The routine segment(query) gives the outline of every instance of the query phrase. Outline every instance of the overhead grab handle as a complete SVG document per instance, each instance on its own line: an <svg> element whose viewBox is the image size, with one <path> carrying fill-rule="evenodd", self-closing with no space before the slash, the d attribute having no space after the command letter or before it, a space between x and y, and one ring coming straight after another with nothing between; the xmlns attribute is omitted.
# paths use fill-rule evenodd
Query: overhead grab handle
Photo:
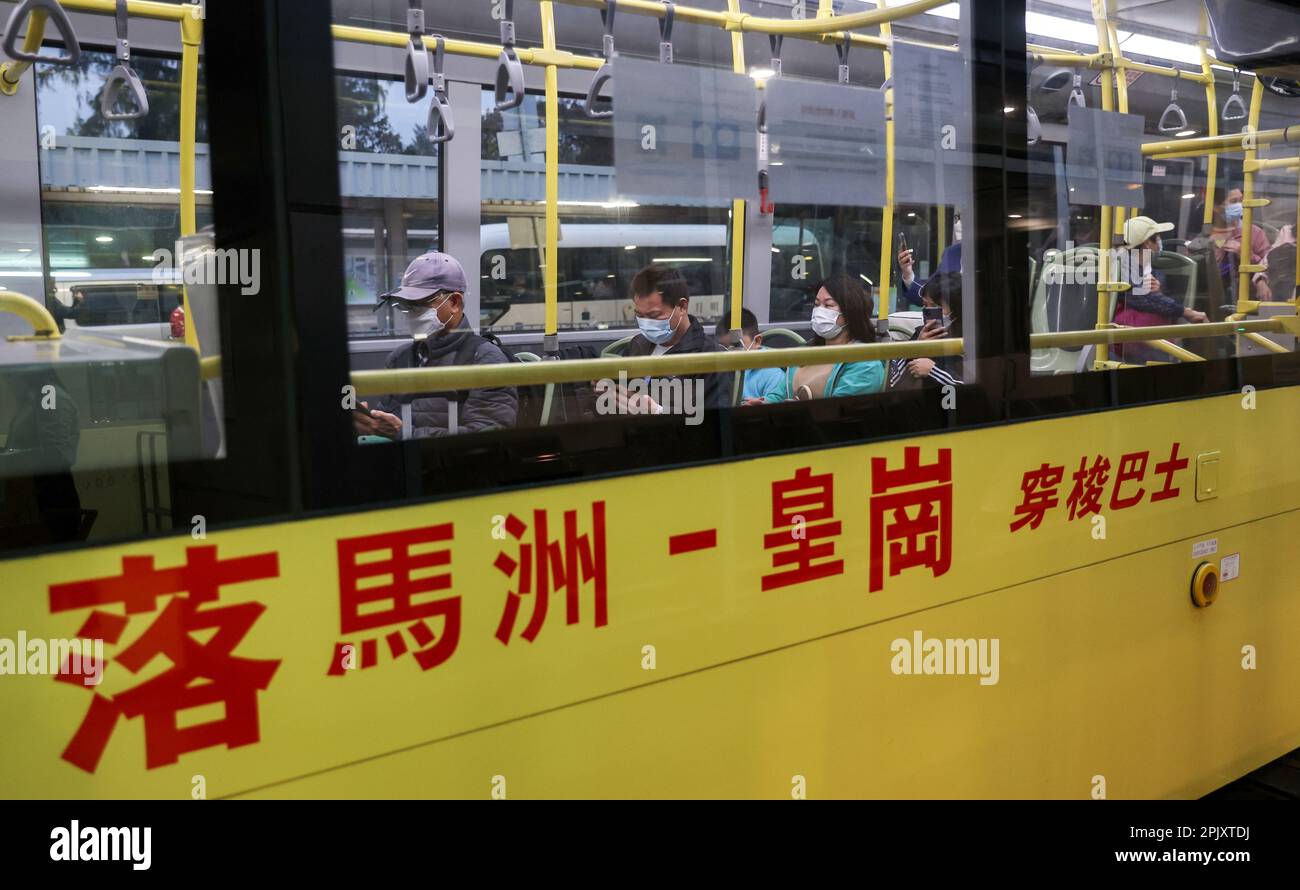
<svg viewBox="0 0 1300 890"><path fill-rule="evenodd" d="M604 62L595 75L588 90L583 108L585 115L592 119L611 119L614 115L612 101L599 101L599 97L606 84L612 81L613 72L612 63L615 51L613 28L617 5L616 0L606 0L606 6L600 11L604 28L602 44Z"/></svg>
<svg viewBox="0 0 1300 890"><path fill-rule="evenodd" d="M672 64L674 60L673 55L672 32L675 15L675 4L669 0L664 0L665 11L663 17L659 22L660 35L659 54L660 62L664 64Z"/></svg>
<svg viewBox="0 0 1300 890"><path fill-rule="evenodd" d="M149 103L147 93L139 77L130 66L131 55L128 34L128 15L127 0L117 0L115 13L117 38L116 47L117 64L112 71L101 93L100 105L101 115L105 120L136 120L146 117L149 111ZM120 97L128 91L134 99L135 111L114 112Z"/></svg>
<svg viewBox="0 0 1300 890"><path fill-rule="evenodd" d="M430 141L436 144L449 142L454 138L455 128L452 110L447 94L444 72L445 40L442 35L434 35L435 47L433 53L433 72L432 76L433 94L428 117L426 130Z"/></svg>
<svg viewBox="0 0 1300 890"><path fill-rule="evenodd" d="M525 92L523 67L514 49L515 33L513 18L514 0L505 0L505 15L500 28L502 47L496 74L494 95L496 111L501 112L519 107L524 102Z"/></svg>
<svg viewBox="0 0 1300 890"><path fill-rule="evenodd" d="M1162 133L1175 133L1188 129L1188 123L1185 113L1177 103L1177 91L1176 86L1171 92L1171 101L1162 114L1158 124L1158 130Z"/></svg>
<svg viewBox="0 0 1300 890"><path fill-rule="evenodd" d="M848 63L848 56L851 45L851 37L848 31L845 31L842 42L836 45L837 56L839 60L838 71L838 84L847 85L850 83L850 71Z"/></svg>
<svg viewBox="0 0 1300 890"><path fill-rule="evenodd" d="M407 102L414 103L422 100L426 94L430 80L430 74L428 53L423 39L425 20L422 0L409 0L407 23L409 36L405 64L405 87Z"/></svg>
<svg viewBox="0 0 1300 890"><path fill-rule="evenodd" d="M1041 141L1042 135L1042 128L1038 115L1032 105L1028 105L1026 109L1027 131L1027 145L1036 145Z"/></svg>
<svg viewBox="0 0 1300 890"><path fill-rule="evenodd" d="M1087 108L1086 99L1082 87L1082 79L1080 74L1076 72L1073 78L1073 88L1069 98L1069 104L1075 105L1082 108Z"/></svg>
<svg viewBox="0 0 1300 890"><path fill-rule="evenodd" d="M3 50L8 57L16 61L72 66L79 62L81 50L70 20L57 0L23 0L12 12L5 27ZM53 56L41 56L38 48L29 54L18 47L18 39L22 24L28 17L32 12L44 11L47 22L53 22L59 32L65 47L64 54Z"/></svg>
<svg viewBox="0 0 1300 890"><path fill-rule="evenodd" d="M773 77L778 77L782 76L782 57L783 35L779 34L769 34L769 42L771 53L770 69Z"/></svg>
<svg viewBox="0 0 1300 890"><path fill-rule="evenodd" d="M1240 72L1239 68L1233 68L1233 92L1225 102L1222 111L1222 121L1231 122L1245 119L1248 115L1246 106L1240 95Z"/></svg>

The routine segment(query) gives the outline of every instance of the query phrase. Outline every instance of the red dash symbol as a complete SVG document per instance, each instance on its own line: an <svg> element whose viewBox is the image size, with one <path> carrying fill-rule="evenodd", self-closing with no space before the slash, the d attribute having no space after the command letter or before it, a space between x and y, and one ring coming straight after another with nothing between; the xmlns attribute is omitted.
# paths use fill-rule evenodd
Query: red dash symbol
<svg viewBox="0 0 1300 890"><path fill-rule="evenodd" d="M717 533L715 528L701 531L676 535L669 538L669 556L717 547Z"/></svg>

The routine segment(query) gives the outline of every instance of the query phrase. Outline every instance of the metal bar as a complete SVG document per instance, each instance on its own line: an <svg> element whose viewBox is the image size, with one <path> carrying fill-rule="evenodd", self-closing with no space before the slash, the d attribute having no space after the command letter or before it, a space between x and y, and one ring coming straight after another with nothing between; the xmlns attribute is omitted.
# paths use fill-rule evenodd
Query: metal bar
<svg viewBox="0 0 1300 890"><path fill-rule="evenodd" d="M1191 352L1165 340L1155 340L1147 341L1152 347L1184 362L1198 362L1205 361L1204 357Z"/></svg>
<svg viewBox="0 0 1300 890"><path fill-rule="evenodd" d="M549 63L545 69L545 112L546 122L545 163L545 249L543 274L545 305L543 351L548 354L558 354L558 280L559 270L558 251L559 229L558 196L559 134L558 86L558 66ZM556 39L553 3L549 0L542 0L540 6L543 46L546 51L555 51Z"/></svg>
<svg viewBox="0 0 1300 890"><path fill-rule="evenodd" d="M731 304L731 317L729 326L734 338L738 338L738 332L741 328L744 296L744 270L746 223L746 201L733 199L731 209L730 230L731 252L730 300ZM733 71L742 75L746 72L743 37L740 32L732 32L731 37ZM732 13L739 13L739 0L728 0L728 10Z"/></svg>
<svg viewBox="0 0 1300 890"><path fill-rule="evenodd" d="M25 53L34 54L39 50L44 38L44 30L48 17L44 10L36 9L31 13L22 49ZM10 60L0 65L0 93L11 96L16 94L21 77L30 66L31 62Z"/></svg>
<svg viewBox="0 0 1300 890"><path fill-rule="evenodd" d="M882 211L882 227L877 309L881 327L887 330L890 307L893 297L891 278L894 260L893 240L895 177L895 125L893 120L894 104L894 91L892 85L885 91L886 135L886 156L885 205ZM883 51L884 81L891 84L894 72L891 51ZM892 37L892 27L884 22L880 27L881 39L888 43ZM888 0L875 0L881 10L886 8Z"/></svg>
<svg viewBox="0 0 1300 890"><path fill-rule="evenodd" d="M1291 350L1259 334L1250 332L1247 332L1240 335L1271 352L1278 354L1290 354Z"/></svg>
<svg viewBox="0 0 1300 890"><path fill-rule="evenodd" d="M154 19L180 22L188 18L201 22L202 7L191 3L166 3L153 0L128 0L128 14L133 17ZM59 0L65 10L114 15L116 11L116 0Z"/></svg>
<svg viewBox="0 0 1300 890"><path fill-rule="evenodd" d="M33 328L35 337L52 340L61 338L57 323L44 304L28 296L14 292L0 290L0 312L9 312L17 315L29 323Z"/></svg>
<svg viewBox="0 0 1300 890"><path fill-rule="evenodd" d="M883 6L873 11L842 15L829 19L818 18L801 20L759 17L730 8L725 13L679 5L675 7L677 20L722 27L729 31L821 37L830 36L842 31L870 27L915 16L946 4L952 0L918 0L906 6L887 9ZM664 16L664 5L656 0L619 0L618 11L659 18ZM569 5L600 9L605 8L605 0L554 0Z"/></svg>
<svg viewBox="0 0 1300 890"><path fill-rule="evenodd" d="M1252 273L1249 267L1253 264L1252 247L1253 242L1252 233L1254 211L1251 201L1254 196L1255 173L1246 166L1243 179L1243 215L1241 223L1238 288L1237 295L1237 312L1246 312L1242 302L1254 298L1251 286ZM1255 78L1250 103L1247 133L1252 135L1258 128L1263 96L1263 84L1261 78ZM1246 154L1246 162L1256 161L1258 156L1257 143L1251 142Z"/></svg>
<svg viewBox="0 0 1300 890"><path fill-rule="evenodd" d="M1282 316L1273 318L1193 324L1162 325L1146 327L1110 327L1092 330L1051 332L1031 334L1030 341L1032 349L1071 347L1117 343L1144 342L1159 339L1202 339L1223 336L1232 336L1250 331L1288 333L1288 323Z"/></svg>
<svg viewBox="0 0 1300 890"><path fill-rule="evenodd" d="M1106 33L1109 51L1117 67L1122 68L1124 60L1115 25L1112 17L1115 13L1115 0L1107 0ZM1129 113L1127 77L1120 73L1113 75L1118 100L1118 111L1122 114ZM1117 207L1113 212L1113 229L1115 235L1122 235L1124 222L1128 211L1127 207Z"/></svg>
<svg viewBox="0 0 1300 890"><path fill-rule="evenodd" d="M179 20L182 41L179 150L180 204L180 234L182 238L197 232L195 183L196 169L196 144L198 69L199 56L202 42L203 22L201 17L187 15ZM182 295L185 317L184 337L186 344L201 354L195 317L188 298L188 289L182 285Z"/></svg>
<svg viewBox="0 0 1300 890"><path fill-rule="evenodd" d="M1100 212L1097 300L1097 328L1103 328L1110 324L1111 292L1108 288L1111 283L1109 260L1112 235L1112 207L1103 205ZM1103 0L1090 0L1097 33L1098 48L1105 48L1108 44L1105 7ZM1110 67L1104 67L1100 73L1102 109L1108 112L1113 110L1112 90L1114 77ZM1108 340L1098 344L1094 361L1103 362L1109 359Z"/></svg>
<svg viewBox="0 0 1300 890"><path fill-rule="evenodd" d="M1144 155L1167 156L1189 156L1214 152L1235 152L1246 151L1252 142L1260 147L1281 144L1300 143L1300 125L1292 125L1287 127L1251 133L1230 134L1211 137L1192 138L1143 144L1141 151ZM1176 152L1186 154L1172 155Z"/></svg>
<svg viewBox="0 0 1300 890"><path fill-rule="evenodd" d="M1203 73L1206 77L1205 86L1207 105L1207 136L1211 138L1219 137L1219 112L1216 95L1216 86L1211 65L1211 56L1209 55L1208 18L1206 10L1203 6L1200 11L1199 29L1202 39L1198 41ZM1207 156L1206 187L1202 221L1204 226L1211 226L1213 219L1213 197L1215 193L1217 173L1217 154L1212 153Z"/></svg>

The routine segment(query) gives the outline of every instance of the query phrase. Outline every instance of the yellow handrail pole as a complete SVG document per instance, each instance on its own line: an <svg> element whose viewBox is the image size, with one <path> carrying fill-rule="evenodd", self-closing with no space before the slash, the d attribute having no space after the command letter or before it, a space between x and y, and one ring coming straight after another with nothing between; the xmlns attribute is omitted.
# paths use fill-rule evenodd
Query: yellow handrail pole
<svg viewBox="0 0 1300 890"><path fill-rule="evenodd" d="M1128 79L1123 69L1124 60L1114 21L1112 17L1115 13L1115 0L1107 0L1106 34L1109 51L1116 69L1113 75L1118 98L1118 111L1123 114L1127 114L1129 110L1128 97ZM1121 235L1128 207L1117 207L1114 211L1113 227L1115 235Z"/></svg>
<svg viewBox="0 0 1300 890"><path fill-rule="evenodd" d="M840 15L830 20L821 18L801 20L762 17L740 12L728 1L728 11L719 12L681 5L675 7L676 21L720 26L732 32L754 32L795 36L804 35L819 39L838 31L865 28L911 17L947 4L950 0L918 0L906 6ZM664 4L655 0L619 0L618 11L660 18L664 15ZM600 9L605 8L605 0L554 0L569 5Z"/></svg>
<svg viewBox="0 0 1300 890"><path fill-rule="evenodd" d="M601 58L576 55L564 50L547 50L543 48L529 48L516 45L515 52L522 64L576 69L597 70L604 63ZM330 27L333 39L345 42L405 48L409 39L407 33L335 24ZM497 60L501 50L500 45L452 38L446 38L443 49L448 54ZM425 34L424 43L432 50L435 38Z"/></svg>
<svg viewBox="0 0 1300 890"><path fill-rule="evenodd" d="M558 251L559 229L558 195L559 187L558 173L559 153L558 68L555 64L547 64L545 70L545 110L546 122L545 164L545 250L543 275L545 304L543 351L549 354L558 354L558 282L559 272ZM554 8L551 0L541 0L540 9L544 50L553 52L556 47Z"/></svg>
<svg viewBox="0 0 1300 890"><path fill-rule="evenodd" d="M0 65L0 93L11 96L16 94L23 73L30 67L31 63L23 61L7 61ZM44 29L48 16L44 10L36 9L31 14L22 49L26 53L34 53L38 51L43 41Z"/></svg>
<svg viewBox="0 0 1300 890"><path fill-rule="evenodd" d="M1109 260L1112 237L1112 212L1109 206L1103 205L1100 210L1098 272L1097 327L1102 328L1110 324L1111 286ZM1099 49L1108 45L1104 0L1091 0L1092 11L1098 35L1097 40ZM1114 111L1112 93L1113 77L1111 69L1107 67L1101 70L1101 94L1103 111ZM1096 363L1109 360L1108 344L1098 343L1095 358Z"/></svg>
<svg viewBox="0 0 1300 890"><path fill-rule="evenodd" d="M1240 249L1237 306L1238 313L1247 313L1254 310L1257 304L1252 304L1251 278L1254 272L1262 270L1262 266L1255 265L1251 255L1254 207L1256 202L1253 196L1255 174L1250 163L1257 160L1258 154L1257 144L1251 141L1245 155L1243 186L1243 214L1240 231ZM1257 76L1254 80L1248 119L1248 133L1253 134L1258 128L1263 96L1263 82Z"/></svg>
<svg viewBox="0 0 1300 890"><path fill-rule="evenodd" d="M35 338L46 339L60 339L61 335L56 321L45 306L33 298L15 292L0 290L0 311L18 315L32 326Z"/></svg>
<svg viewBox="0 0 1300 890"><path fill-rule="evenodd" d="M1300 239L1300 174L1297 178L1297 223L1292 233L1293 238ZM1295 282L1300 283L1300 241L1297 241L1296 262L1296 273ZM1300 290L1296 290L1291 294L1287 296L1288 300L1300 308ZM1300 165L1300 157L1294 159L1299 167Z"/></svg>
<svg viewBox="0 0 1300 890"><path fill-rule="evenodd" d="M1147 341L1150 345L1156 349L1180 360L1186 362L1196 362L1205 361L1204 357L1196 354L1180 347L1166 340L1160 339L1156 340Z"/></svg>
<svg viewBox="0 0 1300 890"><path fill-rule="evenodd" d="M1291 350L1259 334L1251 332L1245 332L1240 335L1268 351L1278 354L1290 354Z"/></svg>
<svg viewBox="0 0 1300 890"><path fill-rule="evenodd" d="M1106 52L1090 53L1081 53L1033 44L1027 44L1027 51L1032 54L1034 61L1073 67L1083 67L1100 70L1109 67L1135 71L1203 83L1206 77L1213 77L1202 72L1192 71L1175 67L1166 67L1125 59L1112 61Z"/></svg>
<svg viewBox="0 0 1300 890"><path fill-rule="evenodd" d="M1217 106L1216 87L1208 49L1209 45L1207 18L1207 12L1203 7L1200 11L1199 33L1203 36L1198 42L1202 66L1202 71L1206 78L1205 86L1208 118L1207 135L1212 138L1218 136L1219 111ZM1217 153L1208 154L1203 219L1203 225L1207 227L1212 224L1217 173Z"/></svg>
<svg viewBox="0 0 1300 890"><path fill-rule="evenodd" d="M202 41L203 23L200 6L191 5L194 14L184 16L180 21L182 47L180 113L180 232L182 239L197 232L196 197L195 193L197 101L198 85L198 59ZM182 295L185 317L184 337L187 345L201 353L194 314L191 309L187 288L182 283ZM176 257L178 265L182 258Z"/></svg>
<svg viewBox="0 0 1300 890"><path fill-rule="evenodd" d="M882 221L877 315L884 325L888 324L889 309L893 294L891 283L893 256L893 234L895 186L895 151L894 90L892 84L894 73L891 50L885 49L883 53L884 79L890 85L884 94L886 121L885 127L886 157L885 204L882 210ZM887 23L881 23L880 28L881 37L886 41L892 40L892 27ZM875 0L882 11L887 7L888 0Z"/></svg>
<svg viewBox="0 0 1300 890"><path fill-rule="evenodd" d="M1146 143L1141 148L1142 154L1150 156L1169 156L1175 152L1183 152L1189 155L1217 152L1230 153L1244 151L1251 142L1261 147L1300 142L1300 125L1292 125L1285 127L1251 133L1248 141L1245 133L1233 134L1225 134L1214 137L1201 137L1154 143Z"/></svg>
<svg viewBox="0 0 1300 890"><path fill-rule="evenodd" d="M744 273L746 222L746 201L733 199L731 207L731 277L730 291L731 309L730 331L735 332L741 329L744 297ZM731 34L731 39L733 62L733 71L740 74L746 74L743 39L743 33L736 31ZM728 0L728 8L731 13L739 12L739 0Z"/></svg>

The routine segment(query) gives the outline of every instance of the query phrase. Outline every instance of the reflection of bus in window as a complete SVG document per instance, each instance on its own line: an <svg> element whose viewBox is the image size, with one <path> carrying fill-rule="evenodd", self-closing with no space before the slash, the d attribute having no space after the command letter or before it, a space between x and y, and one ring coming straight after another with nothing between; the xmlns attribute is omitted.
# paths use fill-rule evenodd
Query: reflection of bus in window
<svg viewBox="0 0 1300 890"><path fill-rule="evenodd" d="M81 327L96 327L118 325L167 324L171 313L180 304L182 292L180 277L175 269L168 269L134 268L130 269L93 270L53 274L56 284L54 298L65 306L73 306L76 293L81 292L85 298L74 324Z"/></svg>
<svg viewBox="0 0 1300 890"><path fill-rule="evenodd" d="M716 321L725 312L730 278L726 225L643 225L563 224L559 249L559 328L573 330L635 327L635 321L628 289L637 270L657 261L682 270L691 292L691 313L706 323ZM481 327L502 331L543 330L545 320L545 297L539 251L533 247L511 247L507 223L494 223L481 226L480 293ZM816 239L803 232L803 249L809 285L824 275L822 253ZM793 257L800 245L797 231L781 230L774 240L774 250Z"/></svg>

